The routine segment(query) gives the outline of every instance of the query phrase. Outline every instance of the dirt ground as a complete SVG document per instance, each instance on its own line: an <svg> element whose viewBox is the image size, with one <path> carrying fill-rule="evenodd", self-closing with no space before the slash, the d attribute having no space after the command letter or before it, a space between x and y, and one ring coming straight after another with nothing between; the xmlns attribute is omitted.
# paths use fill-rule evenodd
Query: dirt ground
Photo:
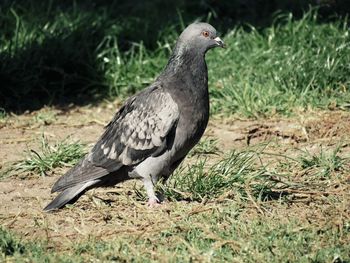
<svg viewBox="0 0 350 263"><path fill-rule="evenodd" d="M46 240L51 245L63 244L67 247L80 240L85 240L91 237L105 239L120 233L129 234L133 233L140 234L152 227L152 232L164 226L164 219L173 220L183 215L180 211L188 216L210 210L215 204L204 205L197 203L186 205L181 202L166 202L158 211L158 217L154 219L154 214L135 193L134 188L140 187L139 182L131 181L112 188L103 188L90 191L80 199L73 207L69 207L54 213L43 213L42 208L54 197L49 191L52 185L67 168L62 168L45 177L34 175L24 177L19 175L0 180L0 221L1 225L31 240ZM311 153L318 152L321 148L326 151L341 146L339 154L343 157L350 157L350 112L336 111L316 111L314 112L303 112L292 118L279 117L257 120L211 118L205 137L218 139L217 145L222 155L233 149L241 150L249 146L267 143L265 151L291 157L300 155L301 150L306 150ZM114 103L101 107L88 107L60 110L48 108L19 116L11 116L0 123L0 169L6 169L13 162L24 158L26 149L39 149L39 137L43 134L51 140L62 140L68 136L86 143L91 147L101 133L105 124L109 121L118 105ZM293 208L280 214L282 220L286 213L292 213L306 220L315 215L315 211L322 209L335 217L341 215L350 218L349 207L318 206L317 202L306 210L304 205L296 203ZM336 189L329 189L329 191L339 191L350 203L350 170L347 183L343 183ZM269 156L272 163L278 157ZM318 222L329 220L324 218Z"/></svg>

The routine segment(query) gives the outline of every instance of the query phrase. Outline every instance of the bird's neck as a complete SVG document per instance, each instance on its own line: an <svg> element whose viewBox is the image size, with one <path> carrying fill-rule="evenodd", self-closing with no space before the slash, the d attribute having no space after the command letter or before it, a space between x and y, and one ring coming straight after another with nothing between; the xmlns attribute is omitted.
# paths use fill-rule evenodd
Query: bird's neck
<svg viewBox="0 0 350 263"><path fill-rule="evenodd" d="M180 77L187 76L191 76L194 86L193 88L201 87L207 89L207 82L208 78L207 67L205 59L205 52L198 52L198 50L193 50L184 48L180 47L176 47L168 62L168 63L163 72L166 76L175 76Z"/></svg>

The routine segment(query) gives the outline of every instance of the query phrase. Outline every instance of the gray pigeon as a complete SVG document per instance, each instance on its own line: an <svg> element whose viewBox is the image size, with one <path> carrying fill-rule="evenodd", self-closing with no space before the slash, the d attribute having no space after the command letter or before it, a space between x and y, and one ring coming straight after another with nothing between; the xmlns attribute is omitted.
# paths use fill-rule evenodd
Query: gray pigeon
<svg viewBox="0 0 350 263"><path fill-rule="evenodd" d="M129 98L106 127L104 132L90 152L54 184L52 192L61 192L55 199L44 208L45 211L59 209L69 202L73 202L89 189L101 186L111 186L131 178L137 178L143 181L149 199L147 203L151 206L158 204L159 200L154 192L154 186L160 178L167 179L189 152L198 142L203 134L208 122L209 114L208 78L205 55L208 50L215 47L224 47L224 43L216 34L215 28L206 23L193 23L182 32L167 65L155 82L137 94Z"/></svg>

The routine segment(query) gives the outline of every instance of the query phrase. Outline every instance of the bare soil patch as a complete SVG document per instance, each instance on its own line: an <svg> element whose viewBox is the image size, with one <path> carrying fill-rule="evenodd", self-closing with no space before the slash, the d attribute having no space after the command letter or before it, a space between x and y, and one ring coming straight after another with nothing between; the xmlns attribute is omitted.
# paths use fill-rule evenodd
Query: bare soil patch
<svg viewBox="0 0 350 263"><path fill-rule="evenodd" d="M34 175L14 176L0 180L0 219L1 225L31 240L44 240L53 246L67 249L79 241L93 238L107 240L116 235L126 236L131 235L144 235L167 228L171 222L200 213L209 213L223 200L217 200L205 203L167 202L155 210L147 208L135 192L135 187L140 188L141 184L133 180L111 188L103 188L90 191L80 199L73 207L69 207L54 213L43 213L42 208L54 197L50 193L51 186L68 168L54 170L52 175L44 177ZM295 158L303 151L313 152L333 150L337 145L341 148L338 154L344 157L350 157L350 112L329 111L327 112L307 112L291 118L274 118L259 120L229 119L211 119L205 136L216 139L221 156L233 149L244 149L255 145L264 144L264 151ZM43 134L53 140L61 140L70 135L74 140L79 140L91 146L97 139L101 133L105 124L111 119L117 104L101 107L87 107L66 111L47 109L19 116L11 116L0 124L0 168L4 169L14 162L23 158L25 149L38 149L38 138ZM321 195L311 190L293 194L305 196L289 203L267 202L262 203L250 202L242 205L243 212L239 216L247 219L259 216L270 217L283 221L286 217L294 217L308 224L312 222L324 226L331 224L341 224L341 220L350 220L350 171L347 180L334 180L334 184L327 189L328 195ZM281 160L281 156L267 155L264 161L272 163ZM342 201L336 205L330 203L326 197L332 195ZM295 178L302 176L296 172ZM216 154L212 158L218 158Z"/></svg>

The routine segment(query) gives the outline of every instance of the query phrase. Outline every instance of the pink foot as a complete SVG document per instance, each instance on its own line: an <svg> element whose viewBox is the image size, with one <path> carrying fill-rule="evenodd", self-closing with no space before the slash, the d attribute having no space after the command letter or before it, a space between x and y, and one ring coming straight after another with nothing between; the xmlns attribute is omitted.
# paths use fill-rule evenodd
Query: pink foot
<svg viewBox="0 0 350 263"><path fill-rule="evenodd" d="M148 207L153 208L161 206L160 202L156 199L149 199L147 203L147 205Z"/></svg>

